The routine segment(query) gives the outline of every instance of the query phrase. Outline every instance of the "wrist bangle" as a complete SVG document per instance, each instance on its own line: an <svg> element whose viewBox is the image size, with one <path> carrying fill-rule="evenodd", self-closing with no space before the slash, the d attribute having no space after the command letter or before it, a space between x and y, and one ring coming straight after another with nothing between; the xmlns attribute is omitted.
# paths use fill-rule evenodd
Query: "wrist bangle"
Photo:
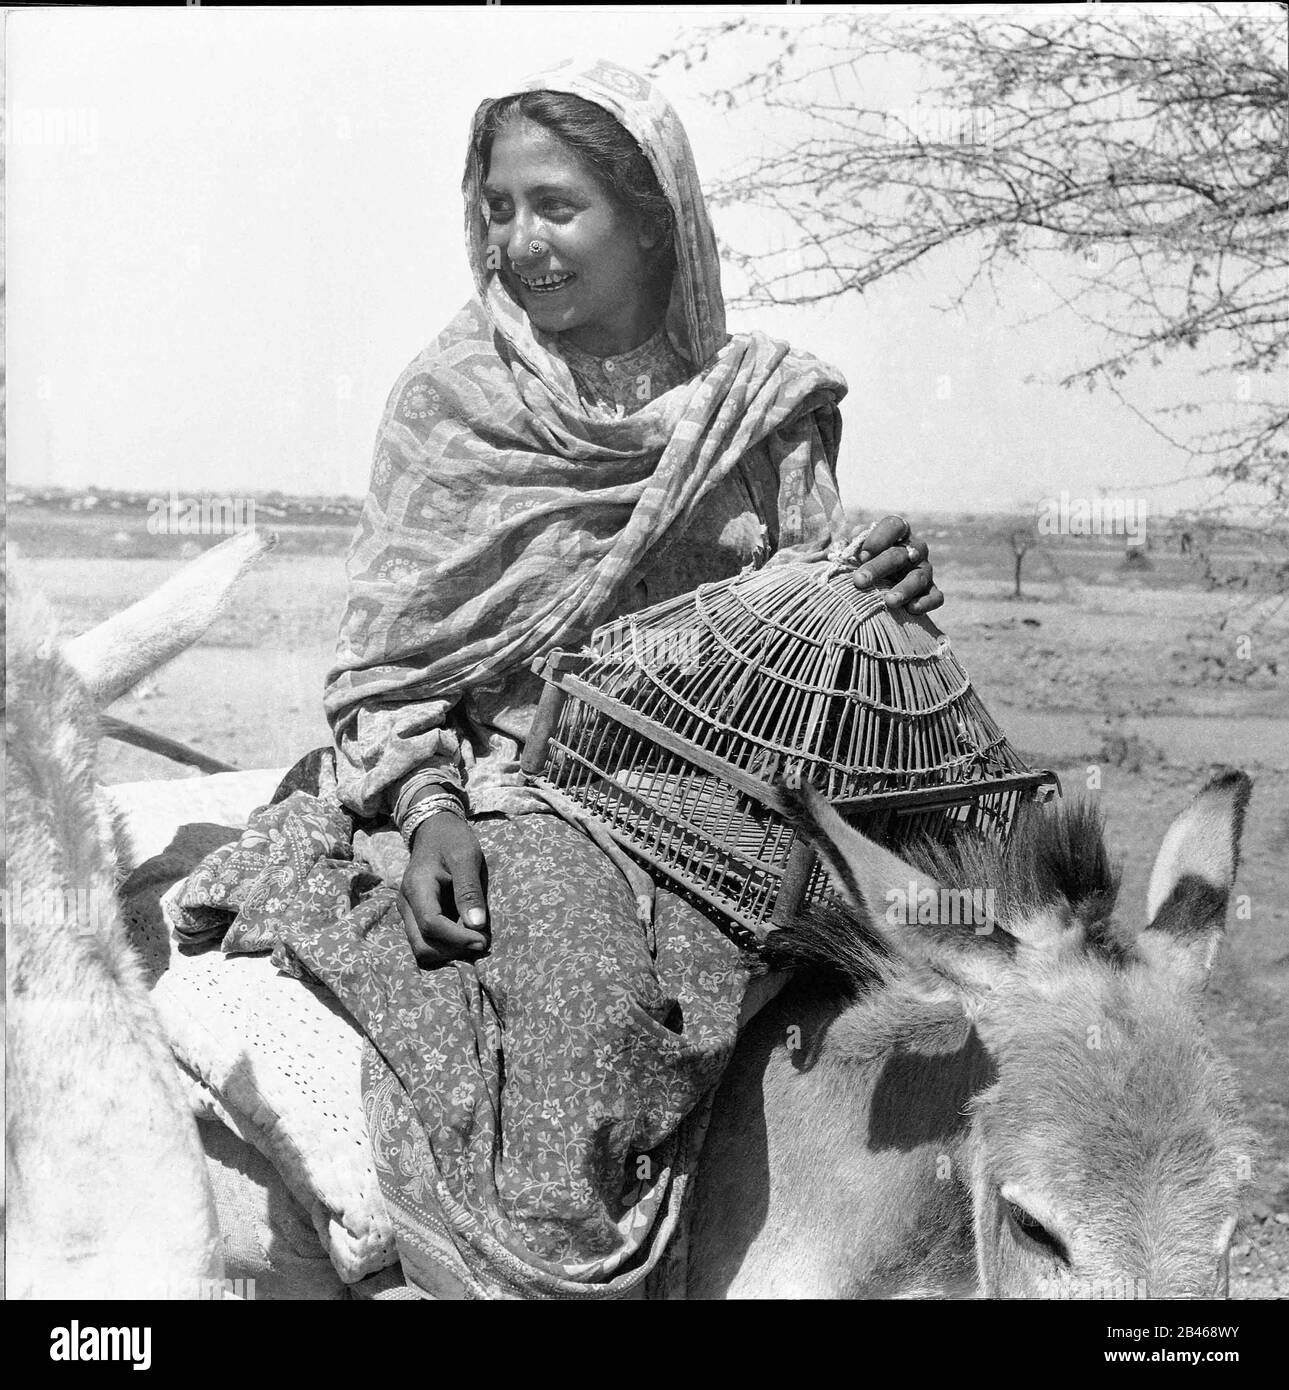
<svg viewBox="0 0 1289 1390"><path fill-rule="evenodd" d="M417 793L428 787L435 787L440 794L447 794L455 796L464 804L464 792L459 789L450 781L446 780L442 772L432 769L423 769L410 775L403 785L395 801L393 809L393 819L400 824L410 808L412 800Z"/></svg>
<svg viewBox="0 0 1289 1390"><path fill-rule="evenodd" d="M401 822L399 828L406 845L410 850L414 833L421 823L433 816L442 813L448 813L465 822L467 817L459 799L450 793L445 793L426 797L417 803Z"/></svg>

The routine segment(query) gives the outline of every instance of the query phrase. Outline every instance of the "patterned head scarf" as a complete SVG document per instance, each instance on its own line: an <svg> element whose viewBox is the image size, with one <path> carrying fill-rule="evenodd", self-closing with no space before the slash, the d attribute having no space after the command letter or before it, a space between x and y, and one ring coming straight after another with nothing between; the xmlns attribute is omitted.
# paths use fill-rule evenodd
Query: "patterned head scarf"
<svg viewBox="0 0 1289 1390"><path fill-rule="evenodd" d="M578 70L569 59L522 83L519 92L552 91L574 94L603 108L626 129L643 151L674 214L676 268L666 320L667 332L677 350L697 368L705 366L728 340L716 242L688 138L677 114L658 88L641 76L601 58ZM533 330L523 310L504 288L500 275L486 264L487 227L481 191L484 173L475 155L480 127L493 102L484 102L475 113L463 183L467 248L476 287L496 327L541 375L561 379L550 336Z"/></svg>

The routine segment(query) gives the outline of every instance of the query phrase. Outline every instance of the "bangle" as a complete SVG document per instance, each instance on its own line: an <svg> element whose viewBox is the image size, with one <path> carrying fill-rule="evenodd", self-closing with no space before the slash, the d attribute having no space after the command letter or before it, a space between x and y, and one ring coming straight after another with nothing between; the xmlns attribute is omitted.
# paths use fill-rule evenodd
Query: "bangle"
<svg viewBox="0 0 1289 1390"><path fill-rule="evenodd" d="M436 787L441 793L456 795L464 805L465 795L454 783L446 779L441 771L430 769L422 769L407 777L395 801L392 818L399 824L409 810L412 797L427 787Z"/></svg>
<svg viewBox="0 0 1289 1390"><path fill-rule="evenodd" d="M421 823L433 816L445 812L453 815L463 821L467 820L466 812L457 797L449 793L445 793L426 797L417 803L401 822L399 828L405 843L410 850L414 833Z"/></svg>

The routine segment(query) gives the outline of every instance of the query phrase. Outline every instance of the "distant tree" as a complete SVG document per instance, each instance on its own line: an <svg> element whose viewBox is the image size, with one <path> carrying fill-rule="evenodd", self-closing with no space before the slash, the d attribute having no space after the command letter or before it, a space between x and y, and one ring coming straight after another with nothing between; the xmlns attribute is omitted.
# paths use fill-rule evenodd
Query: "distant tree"
<svg viewBox="0 0 1289 1390"><path fill-rule="evenodd" d="M1140 8L1117 5L982 11L955 8L825 14L793 27L736 16L695 31L657 66L731 58L733 37L768 42L766 64L711 100L760 115L779 142L778 152L756 157L710 189L713 203L754 205L791 230L788 249L724 248L748 278L744 303L808 304L865 288L954 243L970 243L979 255L955 302L1010 261L1054 271L1049 281L1084 320L1105 330L1105 347L1062 379L1064 384L1104 385L1121 396L1129 370L1159 364L1169 352L1206 345L1206 372L1222 377L1223 421L1198 422L1184 441L1167 415L1147 422L1224 483L1247 485L1283 526L1289 523L1289 410L1280 373L1289 350L1289 78L1285 63L1286 15L1283 6L1210 4ZM862 105L866 64L907 65L916 60L929 74L916 106L900 111ZM1189 398L1171 408L1176 415L1202 408Z"/></svg>
<svg viewBox="0 0 1289 1390"><path fill-rule="evenodd" d="M1025 527L1014 527L1007 531L1006 538L1011 549L1014 561L1014 590L1011 597L1016 600L1022 599L1022 568L1025 557L1039 542L1039 537L1035 526Z"/></svg>

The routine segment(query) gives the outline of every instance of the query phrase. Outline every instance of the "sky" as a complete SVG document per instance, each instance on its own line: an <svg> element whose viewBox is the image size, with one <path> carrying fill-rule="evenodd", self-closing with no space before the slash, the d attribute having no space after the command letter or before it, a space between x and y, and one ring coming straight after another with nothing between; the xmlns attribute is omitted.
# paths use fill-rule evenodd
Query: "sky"
<svg viewBox="0 0 1289 1390"><path fill-rule="evenodd" d="M208 495L268 491L363 494L382 406L398 374L471 295L459 188L469 119L477 103L560 58L601 55L640 70L703 15L699 7L499 7L26 10L7 13L8 481ZM970 263L968 253L951 252L907 277L825 305L730 314L730 329L758 327L840 367L849 383L839 470L844 499L858 510L1004 510L1050 497L1136 491L1164 511L1198 499L1194 485L1160 486L1187 471L1184 460L1114 398L1029 381L1095 345L1028 271L1008 275L1001 305L978 293L961 313L937 311ZM704 100L724 67L661 80L687 128L704 178L732 169L774 135ZM917 72L890 70L863 99L912 105ZM724 207L715 218L718 234L738 243L753 213ZM1140 383L1138 404L1163 404L1177 383L1161 376ZM811 9L774 7L777 22L809 23ZM722 58L733 72L746 55L729 48Z"/></svg>

